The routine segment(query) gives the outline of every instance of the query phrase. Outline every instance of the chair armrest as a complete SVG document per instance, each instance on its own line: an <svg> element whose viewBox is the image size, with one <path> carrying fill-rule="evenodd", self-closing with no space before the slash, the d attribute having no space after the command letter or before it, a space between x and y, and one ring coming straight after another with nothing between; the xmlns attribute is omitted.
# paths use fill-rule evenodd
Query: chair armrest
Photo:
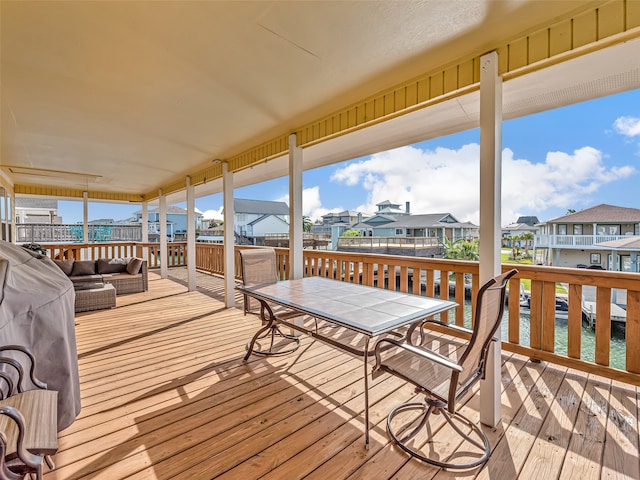
<svg viewBox="0 0 640 480"><path fill-rule="evenodd" d="M0 356L0 365L6 365L12 368L17 373L17 381L14 386L11 376L7 370L0 371L0 378L6 382L9 388L8 395L24 391L25 370L29 371L29 378L35 387L41 389L47 389L47 384L35 377L35 357L29 348L18 345L6 345L0 347L0 355L2 352L13 353L18 353L21 361L14 358ZM3 398L1 391L0 398Z"/></svg>
<svg viewBox="0 0 640 480"><path fill-rule="evenodd" d="M411 352L411 353L439 364L454 371L461 372L463 371L463 367L456 363L434 352L422 349L413 345L391 339L385 338L377 341L375 348L376 364L373 371L377 370L382 362L380 354L381 344L386 343L392 344L407 351Z"/></svg>
<svg viewBox="0 0 640 480"><path fill-rule="evenodd" d="M24 418L20 411L14 407L6 405L0 405L0 415L8 417L15 423L15 428L7 428L10 436L7 438L4 433L0 431L0 443L3 443L4 454L8 456L12 454L16 454L22 463L26 465L30 468L36 470L41 466L42 457L31 453L24 447L24 440L26 432L26 423Z"/></svg>
<svg viewBox="0 0 640 480"><path fill-rule="evenodd" d="M473 330L453 324L445 323L437 320L427 319L429 320L424 320L421 325L422 326L423 326L427 323L432 323L454 330L464 333L469 334L473 334Z"/></svg>

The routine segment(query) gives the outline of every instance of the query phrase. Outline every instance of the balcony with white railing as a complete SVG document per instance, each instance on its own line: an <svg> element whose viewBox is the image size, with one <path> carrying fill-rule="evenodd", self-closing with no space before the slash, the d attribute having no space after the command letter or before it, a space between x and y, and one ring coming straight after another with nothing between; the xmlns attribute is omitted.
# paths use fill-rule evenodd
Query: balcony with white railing
<svg viewBox="0 0 640 480"><path fill-rule="evenodd" d="M602 248L595 245L597 244L627 238L627 236L619 235L535 235L535 244L537 248L569 248L582 249L589 248L600 249Z"/></svg>

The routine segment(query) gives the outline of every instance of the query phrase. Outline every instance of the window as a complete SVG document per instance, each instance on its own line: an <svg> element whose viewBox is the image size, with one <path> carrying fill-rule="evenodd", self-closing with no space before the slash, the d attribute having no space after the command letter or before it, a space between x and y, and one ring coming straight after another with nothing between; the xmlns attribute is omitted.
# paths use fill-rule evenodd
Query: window
<svg viewBox="0 0 640 480"><path fill-rule="evenodd" d="M557 227L557 234L560 235L567 235L567 225L565 224L558 224Z"/></svg>
<svg viewBox="0 0 640 480"><path fill-rule="evenodd" d="M403 229L399 228L398 227L395 231L395 235L403 235L404 232Z"/></svg>
<svg viewBox="0 0 640 480"><path fill-rule="evenodd" d="M599 253L591 253L590 258L590 263L593 264L601 264L601 254Z"/></svg>
<svg viewBox="0 0 640 480"><path fill-rule="evenodd" d="M583 233L583 225L581 224L574 224L573 227L573 235L582 235Z"/></svg>
<svg viewBox="0 0 640 480"><path fill-rule="evenodd" d="M620 235L621 227L620 225L597 225L596 234L599 235Z"/></svg>
<svg viewBox="0 0 640 480"><path fill-rule="evenodd" d="M636 224L634 230L634 235L640 235L640 224Z"/></svg>

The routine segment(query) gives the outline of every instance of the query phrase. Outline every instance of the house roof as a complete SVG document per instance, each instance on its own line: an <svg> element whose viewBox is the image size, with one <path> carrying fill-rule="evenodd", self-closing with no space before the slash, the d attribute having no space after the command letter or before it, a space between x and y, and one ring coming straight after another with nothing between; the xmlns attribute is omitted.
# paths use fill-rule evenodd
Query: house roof
<svg viewBox="0 0 640 480"><path fill-rule="evenodd" d="M629 236L631 237L611 241L598 243L594 245L618 250L636 250L640 251L640 236Z"/></svg>
<svg viewBox="0 0 640 480"><path fill-rule="evenodd" d="M374 225L382 225L387 224L391 222L396 222L396 217L391 215L381 214L380 215L376 214L371 217L364 220L360 222L370 228Z"/></svg>
<svg viewBox="0 0 640 480"><path fill-rule="evenodd" d="M1 134L1 182L24 194L81 198L84 191L92 199L128 202L155 201L161 193L169 196L168 204L184 201L187 177L199 196L221 192L223 165L212 160L226 160L235 188L288 175L289 134L295 133L304 153L304 170L348 160L479 126L479 66L484 53L498 51L506 120L638 87L640 24L633 2L521 0L517 2L475 1L336 2L224 1L192 2L48 2L2 1L0 57L2 112Z"/></svg>
<svg viewBox="0 0 640 480"><path fill-rule="evenodd" d="M517 219L516 224L525 224L532 227L539 223L541 223L540 222L537 216L522 216Z"/></svg>
<svg viewBox="0 0 640 480"><path fill-rule="evenodd" d="M503 227L502 228L503 231L520 231L533 232L537 231L537 227L530 225L526 223L514 223Z"/></svg>
<svg viewBox="0 0 640 480"><path fill-rule="evenodd" d="M626 222L634 223L640 221L640 209L615 206L605 204L601 204L596 206L547 221L547 223L591 223L612 224Z"/></svg>
<svg viewBox="0 0 640 480"><path fill-rule="evenodd" d="M15 204L16 208L30 208L37 209L56 210L58 207L58 201L54 199L39 198L31 197L15 197Z"/></svg>
<svg viewBox="0 0 640 480"><path fill-rule="evenodd" d="M289 206L284 202L256 200L234 198L234 213L258 214L269 215L289 215Z"/></svg>
<svg viewBox="0 0 640 480"><path fill-rule="evenodd" d="M169 205L166 208L166 214L176 214L187 215L187 210L179 207ZM149 208L147 213L155 213L160 211L159 206L154 208ZM133 215L142 214L142 210L136 210ZM196 217L204 215L198 212L194 212Z"/></svg>
<svg viewBox="0 0 640 480"><path fill-rule="evenodd" d="M322 215L323 218L327 217L331 217L356 216L360 213L359 212L352 210L344 210L346 211L338 212L330 212L324 215Z"/></svg>
<svg viewBox="0 0 640 480"><path fill-rule="evenodd" d="M448 213L437 213L435 214L423 214L399 217L397 221L393 223L392 227L403 228L478 228L477 226L469 222L443 222L442 220L447 217L456 218Z"/></svg>

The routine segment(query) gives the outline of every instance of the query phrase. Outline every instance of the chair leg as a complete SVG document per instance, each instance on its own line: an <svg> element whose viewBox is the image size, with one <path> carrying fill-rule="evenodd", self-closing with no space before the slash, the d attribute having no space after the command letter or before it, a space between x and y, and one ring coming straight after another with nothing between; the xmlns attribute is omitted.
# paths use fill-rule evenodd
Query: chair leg
<svg viewBox="0 0 640 480"><path fill-rule="evenodd" d="M446 408L446 403L426 397L425 402L414 402L401 404L393 409L389 414L387 420L387 429L392 440L404 451L410 455L426 463L445 469L470 469L482 465L488 460L490 452L490 444L487 437L480 426L458 412L452 415ZM476 457L471 461L457 463L452 460L457 456L452 450L448 462L435 458L435 454L427 454L422 450L426 447L434 447L434 434L430 427L429 420L435 415L444 415L445 420L459 436L464 455ZM400 425L394 426L394 420L399 414L416 412L408 421L403 421ZM426 439L420 442L415 441L417 435L426 428L427 433ZM466 448L470 445L475 448ZM465 433L464 428L470 433ZM463 428L458 425L463 424Z"/></svg>

